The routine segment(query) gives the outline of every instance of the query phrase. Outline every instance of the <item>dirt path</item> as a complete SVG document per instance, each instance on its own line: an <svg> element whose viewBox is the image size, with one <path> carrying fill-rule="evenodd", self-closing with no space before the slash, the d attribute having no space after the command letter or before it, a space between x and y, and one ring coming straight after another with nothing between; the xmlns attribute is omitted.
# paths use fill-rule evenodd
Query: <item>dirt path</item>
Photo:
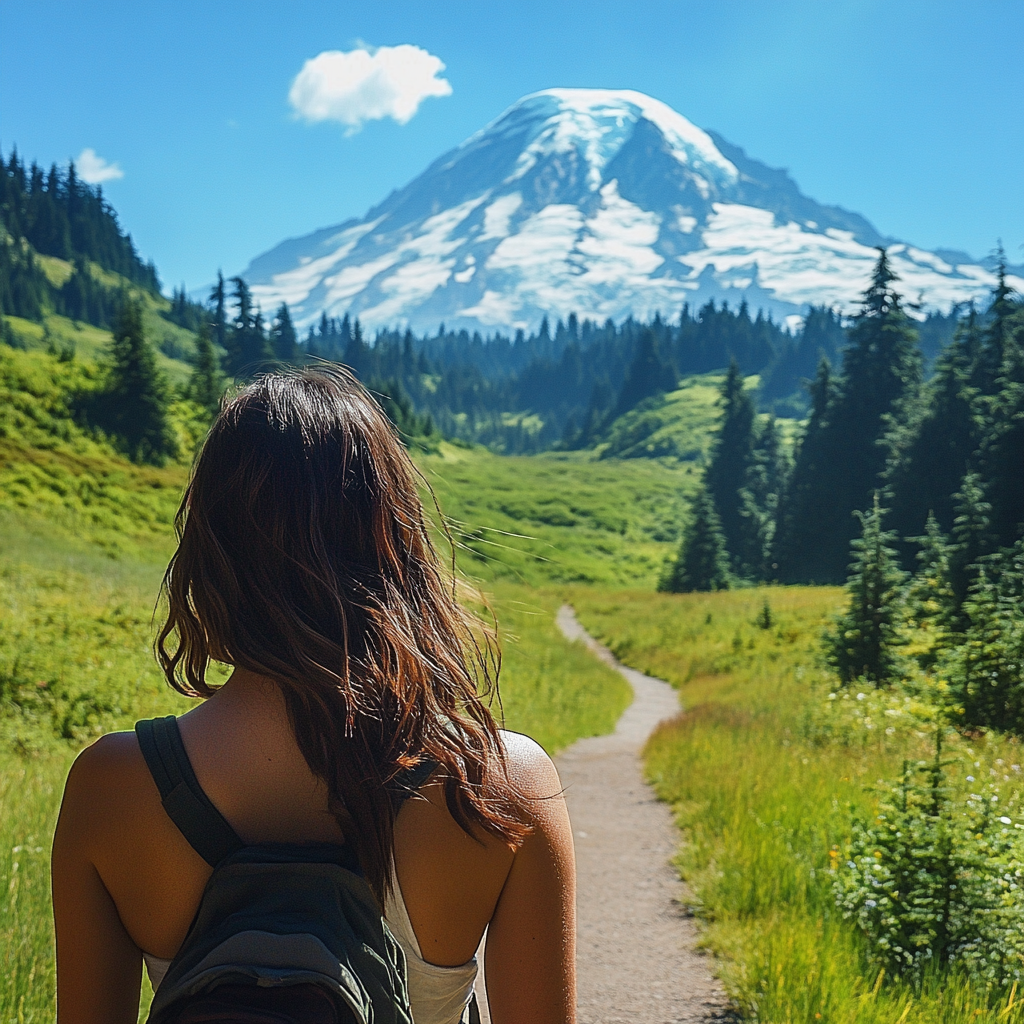
<svg viewBox="0 0 1024 1024"><path fill-rule="evenodd" d="M694 951L697 929L679 903L683 888L669 862L677 847L679 837L668 808L658 801L642 777L639 752L657 723L679 712L678 694L667 684L619 664L609 650L589 636L577 620L572 607L561 607L556 622L567 639L582 640L595 655L623 674L637 695L610 735L579 740L557 759L573 825L578 871L578 969L579 1017L581 1024L610 1024L614 1022L669 1024L734 1020L720 985L712 976L709 958Z"/></svg>

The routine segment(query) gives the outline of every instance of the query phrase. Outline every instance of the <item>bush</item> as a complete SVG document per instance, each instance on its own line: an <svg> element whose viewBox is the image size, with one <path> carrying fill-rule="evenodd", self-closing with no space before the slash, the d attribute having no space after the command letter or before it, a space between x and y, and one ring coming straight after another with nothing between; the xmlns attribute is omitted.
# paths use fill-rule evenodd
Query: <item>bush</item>
<svg viewBox="0 0 1024 1024"><path fill-rule="evenodd" d="M918 985L934 972L952 967L980 985L1005 986L1021 979L1024 954L1024 866L1020 858L1019 828L1000 805L1001 797L995 786L980 787L960 803L950 797L938 729L933 762L904 763L903 777L892 786L873 823L855 822L845 869L839 871L833 886L834 897L845 918L852 919L868 941L868 957L891 978L902 978Z"/></svg>

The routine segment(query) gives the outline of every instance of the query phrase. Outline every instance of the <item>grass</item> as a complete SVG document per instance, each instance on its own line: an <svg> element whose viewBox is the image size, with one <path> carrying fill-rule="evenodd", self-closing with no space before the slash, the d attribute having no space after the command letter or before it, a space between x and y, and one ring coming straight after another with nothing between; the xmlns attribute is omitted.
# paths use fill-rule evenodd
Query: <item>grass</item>
<svg viewBox="0 0 1024 1024"><path fill-rule="evenodd" d="M501 457L480 449L468 449L444 444L439 454L418 456L416 460L450 522L463 570L485 580L502 579L535 585L575 583L654 586L665 559L676 547L685 496L695 489L699 477L691 467L672 467L651 460L598 461L591 455L572 453Z"/></svg>
<svg viewBox="0 0 1024 1024"><path fill-rule="evenodd" d="M156 349L158 364L172 384L179 385L187 381L191 373L189 362L195 351L195 338L192 333L167 320L161 314L171 309L171 302L162 295L156 295L135 286L119 275L105 270L94 263L89 266L93 275L108 289L128 288L142 302L144 334ZM45 350L51 346L73 352L75 358L95 362L101 359L109 346L111 338L110 331L48 312L41 323L10 316L6 317L20 343L28 350ZM73 264L66 260L36 254L35 258L53 286L59 289L73 273Z"/></svg>
<svg viewBox="0 0 1024 1024"><path fill-rule="evenodd" d="M605 458L637 459L665 458L672 461L695 462L703 460L708 454L714 427L719 416L718 403L723 376L719 373L686 377L674 392L647 400L615 421L598 449Z"/></svg>
<svg viewBox="0 0 1024 1024"><path fill-rule="evenodd" d="M167 688L152 656L153 611L160 575L173 544L171 523L187 473L183 464L159 469L131 465L106 443L77 428L67 414L66 392L91 381L92 368L84 361L61 362L41 351L18 352L0 348L0 1021L52 1021L54 1012L53 946L48 874L49 848L64 780L76 752L100 732L131 727L138 718L183 711L190 703ZM516 553L474 559L470 570L486 583L503 635L502 697L506 726L532 735L553 753L579 737L610 731L630 697L619 676L561 637L552 623L560 594L527 586L523 581L543 582L562 572L578 576L597 562L589 548L597 542L640 552L635 565L653 565L667 542L644 540L633 516L613 520L614 501L627 499L626 485L602 496L600 482L613 476L606 465L596 483L584 462L513 460L521 504L527 494L538 508L520 504L525 522L542 534ZM427 474L464 524L471 516L474 530L498 529L513 516L504 482L508 466L488 452L446 448L439 456L422 456ZM631 485L655 490L638 521L671 520L677 476L640 469L630 477ZM589 490L569 503L575 517L563 522L556 511L567 480ZM561 562L537 554L537 549L560 551Z"/></svg>
<svg viewBox="0 0 1024 1024"><path fill-rule="evenodd" d="M825 588L764 588L705 595L662 595L633 592L605 594L578 588L570 594L582 622L626 663L678 685L686 712L657 732L646 749L647 772L661 797L672 804L685 839L677 864L693 890L696 912L706 921L705 943L719 955L722 978L746 1017L767 1024L992 1024L1024 1020L1015 992L982 992L954 976L934 977L917 990L885 978L869 966L862 939L837 911L831 893L832 874L843 861L853 814L873 817L878 781L898 776L904 758L927 759L934 727L927 707L899 694L871 693L828 701L835 682L820 664L817 648L821 628L841 600L841 591ZM1008 766L1021 760L1019 742L993 736L957 737L948 744L953 787L967 792L966 771L1000 781L1008 806L1020 800L1019 782ZM767 630L757 623L767 599L774 620Z"/></svg>

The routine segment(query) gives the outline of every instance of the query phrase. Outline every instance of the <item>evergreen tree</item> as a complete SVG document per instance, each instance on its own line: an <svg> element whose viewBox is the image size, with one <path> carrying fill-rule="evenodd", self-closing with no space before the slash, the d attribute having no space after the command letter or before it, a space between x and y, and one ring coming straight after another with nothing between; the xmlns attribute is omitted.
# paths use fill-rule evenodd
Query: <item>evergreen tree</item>
<svg viewBox="0 0 1024 1024"><path fill-rule="evenodd" d="M950 587L952 592L952 606L950 612L950 626L960 633L966 626L963 607L972 586L977 580L983 557L991 553L995 546L991 525L991 504L986 500L981 478L975 471L967 472L954 500L954 518L949 556Z"/></svg>
<svg viewBox="0 0 1024 1024"><path fill-rule="evenodd" d="M811 306L796 339L775 347L772 361L761 376L759 387L762 402L775 403L781 400L788 400L782 407L788 410L799 405L801 383L813 377L822 359L827 359L831 365L837 362L846 343L846 334L840 313L827 306Z"/></svg>
<svg viewBox="0 0 1024 1024"><path fill-rule="evenodd" d="M677 377L673 368L662 356L657 335L651 328L646 328L640 334L633 358L626 374L614 412L615 417L625 413L647 398L672 390L676 385Z"/></svg>
<svg viewBox="0 0 1024 1024"><path fill-rule="evenodd" d="M696 495L691 506L691 520L685 531L678 556L667 568L667 573L659 585L659 590L678 593L714 591L728 589L729 583L728 558L719 518L712 498L707 488L702 486Z"/></svg>
<svg viewBox="0 0 1024 1024"><path fill-rule="evenodd" d="M236 304L236 312L227 341L228 361L229 372L235 376L249 374L259 369L262 364L272 359L273 355L263 328L262 313L254 306L248 284L240 277L233 277L230 282L235 286L232 295Z"/></svg>
<svg viewBox="0 0 1024 1024"><path fill-rule="evenodd" d="M213 341L222 351L226 352L228 347L227 296L224 279L221 270L217 271L217 282L211 291L209 301L212 306L213 319L212 323Z"/></svg>
<svg viewBox="0 0 1024 1024"><path fill-rule="evenodd" d="M925 534L914 539L918 547L916 558L918 567L906 590L904 600L909 622L913 629L912 652L920 667L927 671L933 667L942 649L946 646L951 614L954 607L950 562L950 545L935 516L929 512L926 522Z"/></svg>
<svg viewBox="0 0 1024 1024"><path fill-rule="evenodd" d="M282 362L295 362L298 356L298 350L297 337L287 304L282 302L279 307L272 325L270 336L270 341L275 357Z"/></svg>
<svg viewBox="0 0 1024 1024"><path fill-rule="evenodd" d="M361 325L357 317L351 326L351 337L344 350L343 359L344 364L349 367L359 376L364 379L369 376L370 351L363 338Z"/></svg>
<svg viewBox="0 0 1024 1024"><path fill-rule="evenodd" d="M924 389L909 420L903 428L894 430L889 436L889 462L885 474L894 527L901 538L920 534L928 515L934 515L943 531L952 529L954 494L960 485L980 438L980 425L976 410L976 397L971 381L977 355L978 329L973 312L958 330L953 341L939 359L935 375Z"/></svg>
<svg viewBox="0 0 1024 1024"><path fill-rule="evenodd" d="M1006 257L1001 243L996 250L997 281L987 315L988 321L979 358L979 381L984 394L993 395L998 391L1005 356L1011 333L1010 321L1017 308L1013 298L1013 291L1006 281Z"/></svg>
<svg viewBox="0 0 1024 1024"><path fill-rule="evenodd" d="M773 568L782 582L790 583L800 580L814 581L813 574L818 567L813 545L815 541L815 524L822 511L821 506L826 497L817 485L818 478L825 470L828 434L826 429L836 390L828 359L821 358L815 378L808 387L811 404L809 419L798 445L789 484L780 503L778 526L773 547Z"/></svg>
<svg viewBox="0 0 1024 1024"><path fill-rule="evenodd" d="M81 259L118 274L155 295L159 293L159 283L154 266L141 260L129 235L121 231L116 215L105 199L101 187L93 187L80 180L72 162L64 173L54 165L47 176L35 163L27 173L15 150L6 164L0 157L0 224L12 241L19 244L23 238L38 253L70 261Z"/></svg>
<svg viewBox="0 0 1024 1024"><path fill-rule="evenodd" d="M705 477L705 483L719 517L732 568L739 575L743 574L751 551L756 543L749 517L744 515L744 498L742 492L747 485L753 459L755 410L737 363L733 359L721 388L719 403L721 418Z"/></svg>
<svg viewBox="0 0 1024 1024"><path fill-rule="evenodd" d="M890 683L898 676L899 619L901 592L906 575L899 567L895 552L891 546L896 534L882 530L883 511L876 491L869 512L855 511L861 526L861 536L852 542L853 558L846 587L849 598L849 608L836 622L835 629L826 635L825 644L828 659L845 684L861 678L880 686Z"/></svg>
<svg viewBox="0 0 1024 1024"><path fill-rule="evenodd" d="M980 566L962 610L965 630L961 644L951 650L943 666L950 683L951 695L962 711L964 724L1005 730L1020 735L1024 730L1024 540Z"/></svg>
<svg viewBox="0 0 1024 1024"><path fill-rule="evenodd" d="M1002 353L1002 368L996 382L995 394L981 403L984 426L977 464L985 480L986 497L991 504L992 531L999 547L1009 547L1024 534L1024 305L997 291L991 312L993 328L997 320L993 310L1001 301L1004 305L1000 333Z"/></svg>
<svg viewBox="0 0 1024 1024"><path fill-rule="evenodd" d="M779 548L793 560L780 564L780 577L789 581L831 582L841 580L848 546L857 529L853 513L868 507L886 464L886 448L878 441L906 422L920 382L920 355L916 345L916 337L894 287L897 278L888 261L886 250L881 250L844 354L842 378L828 409L815 446L816 465L813 473L798 464L799 485L787 510L787 529L815 537L811 549L802 546L790 535Z"/></svg>
<svg viewBox="0 0 1024 1024"><path fill-rule="evenodd" d="M220 362L211 339L210 324L202 322L197 335L195 362L189 384L189 396L212 416L217 413L224 388L224 380L220 368Z"/></svg>
<svg viewBox="0 0 1024 1024"><path fill-rule="evenodd" d="M107 366L106 387L94 399L90 406L94 423L116 438L123 449L133 461L160 464L169 456L176 454L176 444L168 416L168 388L157 367L155 352L144 336L141 303L137 300L126 296L116 317Z"/></svg>
<svg viewBox="0 0 1024 1024"><path fill-rule="evenodd" d="M787 483L789 468L789 461L774 417L769 417L756 433L745 485L740 491L741 505L740 511L744 521L742 533L744 546L741 554L744 574L758 580L773 579L772 555L780 511L780 505Z"/></svg>

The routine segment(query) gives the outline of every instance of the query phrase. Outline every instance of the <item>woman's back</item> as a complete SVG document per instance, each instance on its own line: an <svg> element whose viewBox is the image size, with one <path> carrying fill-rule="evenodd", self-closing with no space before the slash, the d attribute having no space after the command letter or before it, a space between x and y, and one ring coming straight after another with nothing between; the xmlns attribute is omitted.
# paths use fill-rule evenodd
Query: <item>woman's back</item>
<svg viewBox="0 0 1024 1024"><path fill-rule="evenodd" d="M397 887L389 906L392 915L404 905L423 964L411 963L409 973L434 977L433 992L461 985L465 972L448 981L436 968L457 968L471 962L488 925L487 980L494 1021L568 1020L572 977L565 971L565 939L573 933L572 850L569 828L555 770L542 750L525 737L503 732L510 772L522 797L522 812L534 829L518 851L483 833L472 838L450 817L441 783L432 779L402 806L395 823L395 868ZM122 927L114 927L113 915L86 945L71 914L65 930L73 933L75 974L82 976L72 988L118 988L116 983L97 984L114 969L117 951L131 943L127 958L137 964L140 950L152 962L172 960L187 933L212 870L169 820L133 733L107 735L80 757L71 775L55 848L55 899L79 884L91 863ZM201 788L246 843L345 842L345 838L328 808L327 790L310 771L294 739L282 697L273 682L237 671L228 686L178 720L183 743ZM559 912L551 916L537 882L552 877L553 867L564 883L556 894ZM529 1005L565 1006L556 1016L533 1016ZM117 1011L100 992L103 1020L115 1022ZM73 900L87 916L88 903L79 892ZM99 1019L68 1013L60 1021ZM102 905L105 894L95 885L92 897ZM417 1017L417 1024L439 1024L439 1020ZM401 939L401 922L390 922Z"/></svg>
<svg viewBox="0 0 1024 1024"><path fill-rule="evenodd" d="M179 543L165 577L168 617L157 641L157 654L170 685L188 696L208 699L179 720L182 742L201 789L244 843L346 843L377 901L389 908L426 974L467 965L487 928L487 988L494 1024L571 1021L574 1017L574 877L571 834L552 763L531 741L499 733L486 698L496 684L497 652L489 632L456 599L455 580L435 552L417 487L417 472L379 406L347 371L321 366L264 375L226 401L197 459L176 519ZM105 737L79 757L69 777L54 845L53 876L59 1024L127 1024L136 1020L143 952L163 961L175 955L187 934L212 870L167 816L134 733ZM421 765L436 765L420 796L394 808L393 782ZM211 686L205 675L213 660L235 668L224 687Z"/></svg>

